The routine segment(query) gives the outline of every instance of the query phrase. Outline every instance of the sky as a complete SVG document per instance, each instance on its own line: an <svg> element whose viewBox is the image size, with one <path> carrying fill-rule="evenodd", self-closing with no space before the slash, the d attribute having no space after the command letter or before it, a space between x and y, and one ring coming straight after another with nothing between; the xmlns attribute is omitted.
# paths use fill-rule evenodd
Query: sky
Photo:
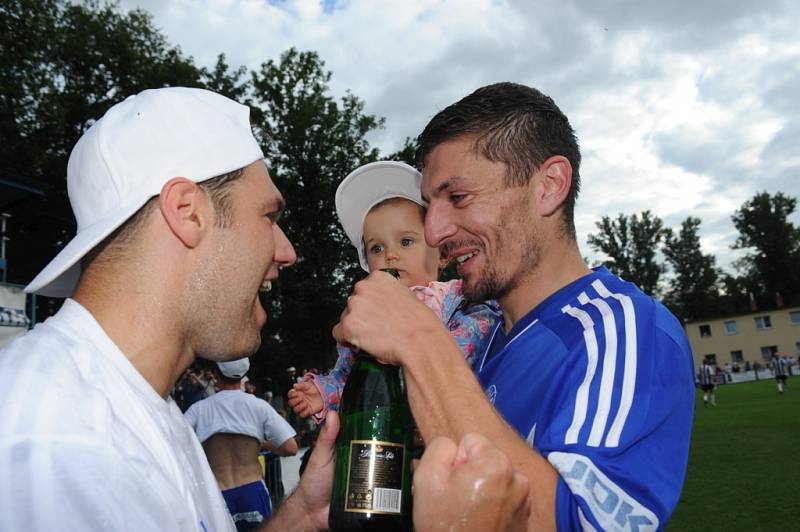
<svg viewBox="0 0 800 532"><path fill-rule="evenodd" d="M639 213L647 208L676 230L687 216L700 217L702 251L713 254L726 270L741 252L729 249L738 234L730 218L734 211L758 192L781 192L800 198L800 2L763 0L758 2L710 0L630 1L504 0L120 0L122 9L139 7L151 13L156 26L200 66L212 66L220 52L226 54L229 64L254 69L291 47L317 51L332 74L331 90L337 97L349 90L365 102L365 112L386 118L385 129L370 135L369 140L386 155L400 148L406 137L415 137L436 112L486 84L507 80L532 86L551 96L570 120L580 141L582 190L576 208L576 226L582 254L592 260L600 258L585 242L600 217ZM800 225L800 212L791 219Z"/></svg>

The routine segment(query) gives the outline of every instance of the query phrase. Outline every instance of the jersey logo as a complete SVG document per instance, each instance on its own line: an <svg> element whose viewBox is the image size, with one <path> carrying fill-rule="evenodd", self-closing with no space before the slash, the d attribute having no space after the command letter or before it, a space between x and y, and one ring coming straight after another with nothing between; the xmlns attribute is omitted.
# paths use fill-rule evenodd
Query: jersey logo
<svg viewBox="0 0 800 532"><path fill-rule="evenodd" d="M553 452L548 455L548 460L556 468L575 496L584 500L591 514L603 530L630 531L656 531L659 526L659 520L655 514L632 497L610 479L587 457L571 453Z"/></svg>
<svg viewBox="0 0 800 532"><path fill-rule="evenodd" d="M494 405L497 393L497 389L495 385L493 384L487 388L485 392L488 399L490 403Z"/></svg>

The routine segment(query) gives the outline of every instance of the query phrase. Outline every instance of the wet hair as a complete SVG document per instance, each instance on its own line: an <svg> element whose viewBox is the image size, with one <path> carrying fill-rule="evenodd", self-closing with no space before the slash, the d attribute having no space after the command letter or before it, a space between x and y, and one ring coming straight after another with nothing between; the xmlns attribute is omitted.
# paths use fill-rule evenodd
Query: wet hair
<svg viewBox="0 0 800 532"><path fill-rule="evenodd" d="M470 135L476 137L474 149L489 161L506 163L508 170L505 181L507 186L521 186L527 184L534 173L549 157L560 155L568 159L572 167L572 178L570 188L563 204L565 231L571 238L575 239L574 208L580 187L579 169L581 158L577 138L567 118L550 97L533 88L514 83L504 82L483 87L437 113L417 138L416 165L422 169L429 154L442 143Z"/></svg>
<svg viewBox="0 0 800 532"><path fill-rule="evenodd" d="M82 270L89 266L98 256L102 255L108 258L115 256L131 243L141 231L149 215L158 206L158 196L153 196L123 224L96 246L81 259ZM231 185L243 175L245 168L240 168L231 172L197 183L200 188L207 194L214 207L214 224L220 227L228 227L232 221L232 205L230 199Z"/></svg>

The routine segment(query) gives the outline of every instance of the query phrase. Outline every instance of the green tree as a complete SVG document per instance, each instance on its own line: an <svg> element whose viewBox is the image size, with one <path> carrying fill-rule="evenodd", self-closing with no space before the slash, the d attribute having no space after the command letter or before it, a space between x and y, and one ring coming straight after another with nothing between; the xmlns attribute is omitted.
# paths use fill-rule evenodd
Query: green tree
<svg viewBox="0 0 800 532"><path fill-rule="evenodd" d="M738 262L739 269L748 280L750 285L757 287L759 300L774 304L778 294L787 305L800 301L800 229L788 220L790 216L795 210L797 199L779 192L774 195L762 191L746 202L733 214L732 219L739 235L732 248L748 250L747 254Z"/></svg>
<svg viewBox="0 0 800 532"><path fill-rule="evenodd" d="M416 168L415 158L416 145L412 139L406 136L402 147L398 150L392 153L386 157L387 160L400 161Z"/></svg>
<svg viewBox="0 0 800 532"><path fill-rule="evenodd" d="M657 253L666 233L661 219L646 210L639 215L635 214L629 216L621 213L614 219L605 215L596 225L600 232L588 235L588 243L596 251L602 253L609 258L602 263L619 276L638 285L644 292L655 295L658 291L658 285L661 274L666 270L665 266L657 260Z"/></svg>
<svg viewBox="0 0 800 532"><path fill-rule="evenodd" d="M155 28L149 15L139 9L123 14L114 6L99 6L97 2L73 4L60 0L7 0L0 7L0 113L0 156L2 177L24 182L42 190L44 195L31 195L3 206L3 211L12 215L9 227L9 282L27 283L71 238L76 229L66 193L65 178L68 155L72 147L94 119L123 98L146 88L173 85L202 86L204 74L175 47L171 46ZM48 308L40 309L40 317L49 313L60 301L51 302Z"/></svg>
<svg viewBox="0 0 800 532"><path fill-rule="evenodd" d="M365 137L367 133L383 126L383 119L365 114L363 102L349 92L337 100L330 94L329 83L331 75L315 52L300 52L293 48L283 53L279 61L267 61L253 76L253 102L256 107L256 127L260 132L271 175L287 200L287 208L281 223L298 254L297 264L283 272L270 298L270 322L266 329L273 332L263 342L269 357L263 357L266 371L280 375L288 364L300 367L324 367L332 363L336 356L331 331L339 316L355 281L362 276L355 251L338 223L333 200L336 188L342 179L357 166L378 159L378 151L370 146Z"/></svg>
<svg viewBox="0 0 800 532"><path fill-rule="evenodd" d="M720 299L719 286L720 272L716 266L716 258L712 255L702 253L698 231L701 223L699 218L689 217L682 222L680 230L677 235L669 228L666 232L663 253L674 274L665 297L665 302L677 315L685 320L697 319L718 313Z"/></svg>
<svg viewBox="0 0 800 532"><path fill-rule="evenodd" d="M257 72L230 66L222 54L211 69L199 68L175 46L169 44L144 10L125 11L93 1L76 4L63 0L10 0L0 5L0 114L0 176L27 182L44 191L13 202L2 202L3 211L12 214L8 250L11 264L10 281L26 284L73 236L76 228L66 194L65 173L69 151L89 125L115 103L146 88L181 85L209 88L250 106L253 125L264 150L271 174L289 202L282 224L298 251L298 265L285 271L265 302L271 317L265 330L264 355L254 359L253 372L256 378L271 374L278 383L287 365L324 367L336 357L330 332L356 279L362 276L355 252L336 220L333 197L340 180L356 167L379 157L366 140L367 133L382 126L384 120L364 113L364 103L350 92L336 100L329 91L330 74L317 54L290 49L277 61L266 61ZM391 158L409 161L411 151L409 142ZM49 308L39 310L40 319L53 312L61 300L49 300Z"/></svg>

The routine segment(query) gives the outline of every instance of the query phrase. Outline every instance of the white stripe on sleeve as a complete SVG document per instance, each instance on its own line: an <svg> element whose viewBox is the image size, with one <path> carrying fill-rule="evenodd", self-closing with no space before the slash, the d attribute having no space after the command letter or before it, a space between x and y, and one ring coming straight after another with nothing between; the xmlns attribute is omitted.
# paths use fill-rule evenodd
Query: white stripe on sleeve
<svg viewBox="0 0 800 532"><path fill-rule="evenodd" d="M600 279L594 281L592 285L601 297L606 298L611 297L619 301L623 310L625 334L625 358L621 398L617 413L605 441L606 447L618 447L622 432L633 402L637 370L637 334L635 312L632 300L628 296L617 293L611 293Z"/></svg>
<svg viewBox="0 0 800 532"><path fill-rule="evenodd" d="M602 316L605 345L601 377L601 382L595 415L587 445L594 447L599 447L606 429L614 390L614 380L616 372L617 346L616 322L613 311L603 299L589 299L586 293L581 293L578 298L579 302L584 305L589 303L596 307Z"/></svg>
<svg viewBox="0 0 800 532"><path fill-rule="evenodd" d="M598 351L597 341L594 329L594 324L589 314L584 311L568 305L562 308L561 311L579 320L584 329L583 335L586 343L587 357L587 366L584 378L577 391L575 406L572 423L566 433L564 444L577 444L579 434L585 421L588 408L589 389L597 367Z"/></svg>

